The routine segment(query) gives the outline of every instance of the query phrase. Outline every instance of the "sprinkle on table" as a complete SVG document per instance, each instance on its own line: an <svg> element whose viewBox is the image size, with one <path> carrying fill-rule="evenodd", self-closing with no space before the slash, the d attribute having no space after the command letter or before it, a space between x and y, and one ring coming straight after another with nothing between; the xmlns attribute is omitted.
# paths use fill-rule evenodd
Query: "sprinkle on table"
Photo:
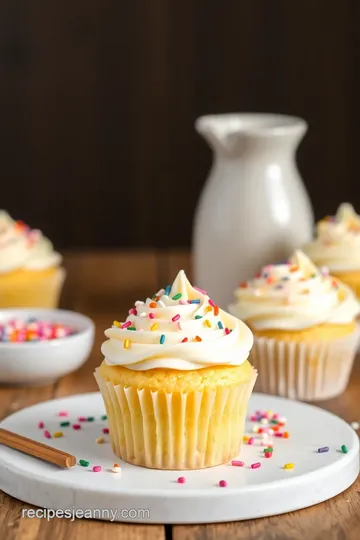
<svg viewBox="0 0 360 540"><path fill-rule="evenodd" d="M348 453L348 449L346 445L342 445L341 448L342 452L344 453Z"/></svg>
<svg viewBox="0 0 360 540"><path fill-rule="evenodd" d="M227 487L228 484L226 480L220 480L219 483L219 487Z"/></svg>
<svg viewBox="0 0 360 540"><path fill-rule="evenodd" d="M102 421L106 421L107 419L107 415L102 415L101 418Z"/></svg>
<svg viewBox="0 0 360 540"><path fill-rule="evenodd" d="M47 430L45 430L44 433L45 438L51 439L52 438L50 432Z"/></svg>
<svg viewBox="0 0 360 540"><path fill-rule="evenodd" d="M294 463L288 463L284 465L284 469L293 469L294 467Z"/></svg>
<svg viewBox="0 0 360 540"><path fill-rule="evenodd" d="M117 473L121 473L121 467L119 465L115 463L112 468L112 472Z"/></svg>
<svg viewBox="0 0 360 540"><path fill-rule="evenodd" d="M322 447L318 448L318 453L325 453L329 451L329 447L327 446Z"/></svg>
<svg viewBox="0 0 360 540"><path fill-rule="evenodd" d="M95 417L91 416L89 416L88 418L87 416L87 421L90 422L91 422L95 421Z"/></svg>
<svg viewBox="0 0 360 540"><path fill-rule="evenodd" d="M80 458L79 463L80 465L84 467L88 467L90 463L91 462L81 459Z"/></svg>
<svg viewBox="0 0 360 540"><path fill-rule="evenodd" d="M264 453L271 452L273 452L273 448L269 446L268 447L264 449Z"/></svg>
<svg viewBox="0 0 360 540"><path fill-rule="evenodd" d="M44 422L40 421L38 424L38 428L41 429L43 429L45 426Z"/></svg>
<svg viewBox="0 0 360 540"><path fill-rule="evenodd" d="M105 441L104 437L97 437L99 438L95 438L97 439L95 440L97 444L103 444Z"/></svg>
<svg viewBox="0 0 360 540"><path fill-rule="evenodd" d="M238 467L242 467L244 466L244 462L242 461L236 460L232 460L231 463L232 466Z"/></svg>
<svg viewBox="0 0 360 540"><path fill-rule="evenodd" d="M94 466L93 467L93 472L98 472L102 471L102 467L98 465Z"/></svg>
<svg viewBox="0 0 360 540"><path fill-rule="evenodd" d="M102 431L104 434L108 434L109 432L109 428L105 427L102 429Z"/></svg>
<svg viewBox="0 0 360 540"><path fill-rule="evenodd" d="M58 416L63 417L68 417L69 413L66 411L60 411L58 414Z"/></svg>
<svg viewBox="0 0 360 540"><path fill-rule="evenodd" d="M55 432L53 434L54 439L55 438L59 438L63 437L63 432L59 431Z"/></svg>
<svg viewBox="0 0 360 540"><path fill-rule="evenodd" d="M78 417L78 421L81 422L85 422L87 421L87 417L83 416L79 416L81 417Z"/></svg>
<svg viewBox="0 0 360 540"><path fill-rule="evenodd" d="M68 427L70 426L70 422L68 421L62 421L64 422L60 422L60 427Z"/></svg>
<svg viewBox="0 0 360 540"><path fill-rule="evenodd" d="M260 462L256 462L252 464L251 463L251 468L254 469L260 468L261 467L261 463Z"/></svg>
<svg viewBox="0 0 360 540"><path fill-rule="evenodd" d="M177 478L177 483L182 484L186 483L186 478L182 476L181 476Z"/></svg>
<svg viewBox="0 0 360 540"><path fill-rule="evenodd" d="M81 425L77 424L73 424L73 426L72 426L74 430L79 430L81 429Z"/></svg>
<svg viewBox="0 0 360 540"><path fill-rule="evenodd" d="M272 452L265 452L264 454L265 458L271 458L273 454Z"/></svg>

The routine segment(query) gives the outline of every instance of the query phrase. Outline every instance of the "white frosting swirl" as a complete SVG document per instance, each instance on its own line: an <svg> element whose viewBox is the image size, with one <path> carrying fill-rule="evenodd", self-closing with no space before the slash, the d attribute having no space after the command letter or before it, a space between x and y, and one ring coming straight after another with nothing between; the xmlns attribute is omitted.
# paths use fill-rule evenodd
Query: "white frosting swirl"
<svg viewBox="0 0 360 540"><path fill-rule="evenodd" d="M12 219L6 211L0 211L0 274L7 273L18 269L35 270L44 270L52 267L57 266L61 263L61 257L58 253L54 252L51 242L43 236L41 232L37 230L32 230L21 222L17 222Z"/></svg>
<svg viewBox="0 0 360 540"><path fill-rule="evenodd" d="M116 327L120 324L115 322L112 328L106 330L105 334L109 339L103 343L101 350L108 365L120 365L133 370L147 370L157 368L165 368L185 371L221 365L240 365L246 361L253 343L253 336L249 328L242 322L217 307L205 292L192 287L185 275L184 271L180 271L172 286L158 292L155 299L148 298L145 302L136 302L135 307L131 309L125 322L120 325L131 326L126 328Z"/></svg>
<svg viewBox="0 0 360 540"><path fill-rule="evenodd" d="M317 237L311 242L303 247L303 251L319 266L327 266L331 272L340 272L355 271L360 269L360 216L356 214L353 207L347 203L343 203L339 208L335 216L326 218L318 223L317 228Z"/></svg>
<svg viewBox="0 0 360 540"><path fill-rule="evenodd" d="M252 280L241 285L235 292L237 302L230 306L230 312L246 321L255 330L277 329L282 330L298 330L312 327L316 325L325 323L334 324L347 324L352 322L360 312L359 305L352 291L340 282L329 275L327 271L321 272L302 252L297 251L288 262L264 267L259 275Z"/></svg>

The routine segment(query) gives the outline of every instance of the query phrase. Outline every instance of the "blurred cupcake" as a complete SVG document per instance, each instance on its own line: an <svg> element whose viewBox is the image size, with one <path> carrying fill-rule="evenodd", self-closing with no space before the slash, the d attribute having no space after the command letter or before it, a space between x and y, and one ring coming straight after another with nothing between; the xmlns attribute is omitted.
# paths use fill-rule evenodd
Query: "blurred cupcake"
<svg viewBox="0 0 360 540"><path fill-rule="evenodd" d="M320 221L317 226L317 234L315 240L303 247L303 251L307 254L316 265L320 267L324 266L328 268L330 272L333 276L337 277L352 289L360 300L360 216L356 214L353 207L349 203L344 203L339 208L335 216L328 217Z"/></svg>
<svg viewBox="0 0 360 540"><path fill-rule="evenodd" d="M287 263L266 266L254 279L241 285L235 292L236 302L230 308L230 312L244 320L254 333L255 342L249 359L259 372L258 389L263 392L285 396L295 399L312 400L331 398L343 392L347 385L359 341L359 331L354 320L359 312L359 305L352 291L340 281L317 269L303 253L298 251Z"/></svg>
<svg viewBox="0 0 360 540"><path fill-rule="evenodd" d="M219 309L204 292L191 286L184 273L180 271L172 286L162 289L151 299L136 302L124 323L115 322L105 333L108 339L101 347L105 359L95 375L105 402L108 417L112 447L118 457L132 464L159 469L198 469L226 463L238 454L242 443L248 401L256 379L256 373L247 360L253 341L252 333L245 324Z"/></svg>
<svg viewBox="0 0 360 540"><path fill-rule="evenodd" d="M6 211L0 211L0 308L15 307L35 307L52 308L57 307L60 293L65 276L64 270L60 268L61 256L53 250L53 246L48 239L43 236L40 231L31 229L21 222L13 220Z"/></svg>

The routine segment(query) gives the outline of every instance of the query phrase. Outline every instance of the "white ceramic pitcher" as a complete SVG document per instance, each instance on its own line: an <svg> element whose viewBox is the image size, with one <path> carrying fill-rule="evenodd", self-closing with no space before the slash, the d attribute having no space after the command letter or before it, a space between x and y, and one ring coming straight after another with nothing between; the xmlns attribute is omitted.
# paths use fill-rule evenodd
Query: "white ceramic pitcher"
<svg viewBox="0 0 360 540"><path fill-rule="evenodd" d="M233 292L239 282L249 279L264 265L286 259L292 251L310 240L313 228L313 215L309 199L296 166L295 155L297 148L307 129L307 123L300 118L271 114L227 114L203 116L196 121L196 129L208 142L214 153L213 165L198 204L194 224L193 248L195 284L207 290L217 303L226 310L233 297Z"/></svg>

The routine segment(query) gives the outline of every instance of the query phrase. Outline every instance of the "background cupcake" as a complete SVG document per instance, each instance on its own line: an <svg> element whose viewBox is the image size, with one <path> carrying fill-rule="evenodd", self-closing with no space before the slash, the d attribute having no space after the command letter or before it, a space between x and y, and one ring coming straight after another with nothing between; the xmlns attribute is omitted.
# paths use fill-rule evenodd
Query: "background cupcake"
<svg viewBox="0 0 360 540"><path fill-rule="evenodd" d="M253 341L252 333L245 324L219 309L204 292L191 286L182 270L172 285L160 290L152 299L136 302L124 323L115 322L105 333L108 339L101 347L105 360L95 374L106 405L113 451L122 459L133 464L162 469L194 469L214 466L228 461L238 454L242 441L248 401L256 379L256 373L247 360Z"/></svg>
<svg viewBox="0 0 360 540"><path fill-rule="evenodd" d="M255 342L250 357L254 367L259 369L259 389L264 392L306 400L324 399L336 396L344 390L348 381L359 340L359 331L354 321L359 311L359 305L352 291L338 280L316 268L302 252L296 252L289 262L267 266L252 280L241 285L235 292L236 301L230 308L230 312L244 320L254 332Z"/></svg>
<svg viewBox="0 0 360 540"><path fill-rule="evenodd" d="M60 267L61 261L61 256L53 250L52 243L37 230L32 230L21 222L13 220L6 211L0 211L0 307L36 307L53 308L57 306L61 289L65 276L65 271Z"/></svg>
<svg viewBox="0 0 360 540"><path fill-rule="evenodd" d="M350 204L344 203L339 208L335 216L328 217L320 221L317 225L317 235L314 241L304 246L303 250L312 260L318 266L323 266L327 267L332 275L339 278L346 284L353 289L358 298L360 298L360 216L358 216Z"/></svg>

